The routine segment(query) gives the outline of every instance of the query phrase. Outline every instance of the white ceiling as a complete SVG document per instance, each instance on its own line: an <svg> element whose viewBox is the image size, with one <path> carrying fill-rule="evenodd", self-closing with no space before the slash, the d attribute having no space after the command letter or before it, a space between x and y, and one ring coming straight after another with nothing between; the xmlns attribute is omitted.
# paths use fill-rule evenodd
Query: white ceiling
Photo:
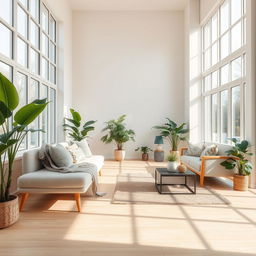
<svg viewBox="0 0 256 256"><path fill-rule="evenodd" d="M184 10L188 0L68 0L72 9L77 10Z"/></svg>

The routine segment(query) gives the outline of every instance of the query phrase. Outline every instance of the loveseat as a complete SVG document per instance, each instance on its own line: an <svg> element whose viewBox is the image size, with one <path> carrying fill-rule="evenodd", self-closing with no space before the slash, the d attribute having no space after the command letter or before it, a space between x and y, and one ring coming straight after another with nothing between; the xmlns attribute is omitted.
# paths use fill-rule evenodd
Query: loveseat
<svg viewBox="0 0 256 256"><path fill-rule="evenodd" d="M230 145L215 143L214 143L217 147L218 149L218 153L217 155L209 156L194 156L186 155L186 153L188 149L187 147L181 148L180 156L181 163L185 165L187 168L200 176L200 185L203 186L204 184L204 178L207 177L230 177L234 175L234 170L228 170L224 167L219 164L224 161L226 159L231 158L231 157L227 155L226 151L231 149L233 147ZM205 143L206 146L213 144L213 143Z"/></svg>
<svg viewBox="0 0 256 256"><path fill-rule="evenodd" d="M34 149L27 151L23 154L22 163L22 171L23 175L18 178L18 193L21 193L22 197L21 198L20 209L21 211L27 198L30 193L41 193L48 194L63 193L74 194L77 205L78 211L81 211L80 194L86 193L90 188L92 184L92 177L89 173L83 172L63 173L50 171L44 168L39 158L39 149ZM98 175L101 175L101 169L104 163L104 157L100 155L92 155L89 157L87 157L80 163L87 162L94 164L97 168ZM64 146L69 145L65 142L60 144Z"/></svg>

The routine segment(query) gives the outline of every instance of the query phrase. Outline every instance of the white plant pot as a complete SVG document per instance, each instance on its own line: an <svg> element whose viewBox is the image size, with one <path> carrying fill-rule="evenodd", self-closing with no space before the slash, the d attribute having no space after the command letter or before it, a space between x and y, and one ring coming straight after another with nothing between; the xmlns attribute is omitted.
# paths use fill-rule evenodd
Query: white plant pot
<svg viewBox="0 0 256 256"><path fill-rule="evenodd" d="M175 161L176 162L168 162L167 167L168 171L177 171L177 166L178 168L179 163Z"/></svg>

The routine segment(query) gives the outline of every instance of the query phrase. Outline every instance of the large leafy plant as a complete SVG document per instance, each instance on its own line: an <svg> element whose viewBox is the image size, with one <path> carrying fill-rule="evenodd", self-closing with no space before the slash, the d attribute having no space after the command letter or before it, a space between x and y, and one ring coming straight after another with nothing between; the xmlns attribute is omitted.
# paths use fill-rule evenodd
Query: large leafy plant
<svg viewBox="0 0 256 256"><path fill-rule="evenodd" d="M154 126L153 128L160 130L160 135L167 138L170 143L173 152L178 150L178 146L180 142L186 140L186 135L189 131L188 127L187 129L186 127L186 123L182 123L181 125L176 125L178 124L168 118L166 118L167 122L164 125L160 126Z"/></svg>
<svg viewBox="0 0 256 256"><path fill-rule="evenodd" d="M12 177L12 173L13 165L16 155L22 142L25 138L28 132L37 132L42 130L37 130L29 129L28 125L33 122L44 109L47 105L46 99L40 100L36 100L22 107L16 111L19 104L19 96L17 91L15 87L4 75L0 73L0 125L1 129L0 136L0 202L4 202L10 200L10 189Z"/></svg>
<svg viewBox="0 0 256 256"><path fill-rule="evenodd" d="M225 152L230 156L230 158L222 162L221 165L225 167L227 169L233 169L237 168L239 176L240 175L246 176L251 174L252 169L252 165L250 161L245 157L250 156L254 155L253 154L248 152L249 144L248 140L244 140L240 142L235 138L231 139L234 144L234 146L229 150Z"/></svg>
<svg viewBox="0 0 256 256"><path fill-rule="evenodd" d="M92 120L85 122L83 126L81 123L81 119L82 120L81 116L78 112L73 109L70 109L70 112L72 116L72 118L65 118L64 130L67 131L68 131L68 135L75 141L81 141L87 137L89 132L95 129L94 125L93 127L92 125L97 122L93 120Z"/></svg>
<svg viewBox="0 0 256 256"><path fill-rule="evenodd" d="M123 149L123 144L130 140L134 141L135 133L133 130L129 129L126 128L126 124L124 123L126 116L127 115L122 115L116 120L111 120L105 123L106 124L105 128L101 131L103 132L107 131L109 133L107 134L101 138L102 141L107 144L113 142L113 141L116 143L118 151Z"/></svg>

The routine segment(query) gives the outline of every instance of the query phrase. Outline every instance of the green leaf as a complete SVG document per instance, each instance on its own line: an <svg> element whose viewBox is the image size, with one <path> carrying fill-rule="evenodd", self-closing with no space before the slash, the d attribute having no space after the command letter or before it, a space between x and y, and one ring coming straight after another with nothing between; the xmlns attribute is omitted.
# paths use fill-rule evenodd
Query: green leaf
<svg viewBox="0 0 256 256"><path fill-rule="evenodd" d="M48 102L46 102L46 98L45 100L38 100L34 101L31 103L26 105L19 110L18 111L15 115L14 118L15 122L21 125L27 125L34 121L40 114L45 108L47 106Z"/></svg>
<svg viewBox="0 0 256 256"><path fill-rule="evenodd" d="M83 126L83 128L87 128L86 127L91 125L97 122L93 120L90 121L86 122Z"/></svg>
<svg viewBox="0 0 256 256"><path fill-rule="evenodd" d="M78 122L72 119L66 118L64 119L67 120L67 121L72 123L73 124L77 127L80 127L80 122Z"/></svg>
<svg viewBox="0 0 256 256"><path fill-rule="evenodd" d="M0 143L0 155L1 155L10 147L18 142L20 140L14 139L9 140L7 143L4 143L6 144Z"/></svg>
<svg viewBox="0 0 256 256"><path fill-rule="evenodd" d="M70 111L72 115L74 121L75 120L76 122L80 122L81 121L81 117L79 113L73 109L71 107Z"/></svg>
<svg viewBox="0 0 256 256"><path fill-rule="evenodd" d="M5 118L9 118L12 114L11 110L8 108L4 102L0 101L0 111Z"/></svg>
<svg viewBox="0 0 256 256"><path fill-rule="evenodd" d="M1 72L0 74L0 101L1 101L6 105L8 109L13 110L18 106L19 102L19 98L18 93L16 88L11 81L9 81Z"/></svg>

